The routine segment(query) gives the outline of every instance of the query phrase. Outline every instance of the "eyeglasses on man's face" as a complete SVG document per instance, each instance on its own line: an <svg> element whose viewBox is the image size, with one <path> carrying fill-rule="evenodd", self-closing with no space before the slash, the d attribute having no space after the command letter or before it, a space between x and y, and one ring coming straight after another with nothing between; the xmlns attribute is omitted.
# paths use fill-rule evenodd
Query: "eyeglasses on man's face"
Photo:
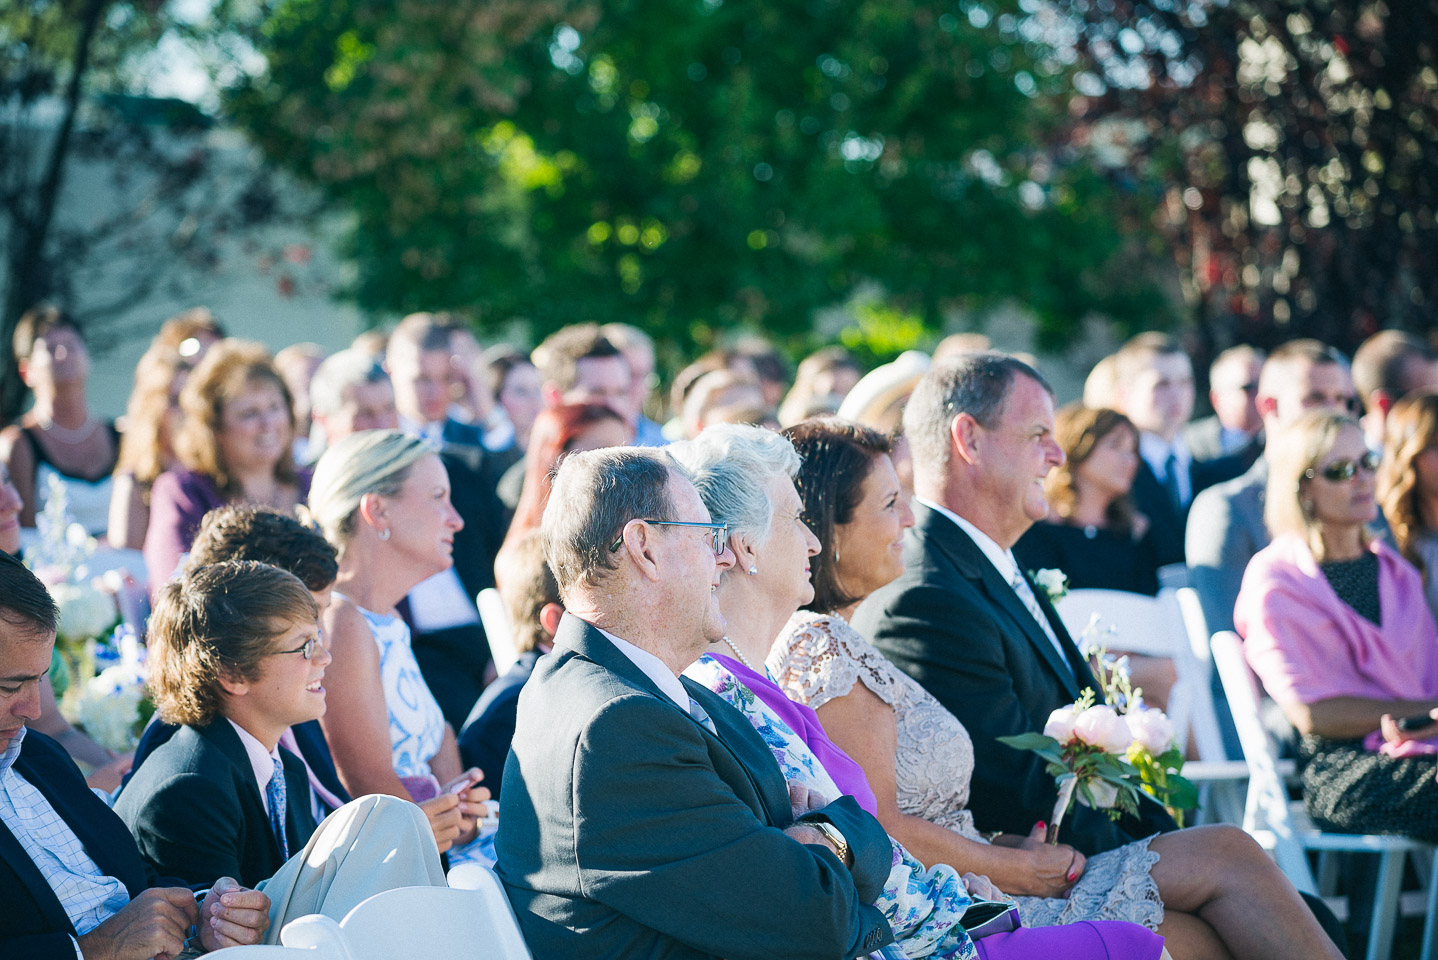
<svg viewBox="0 0 1438 960"><path fill-rule="evenodd" d="M726 548L727 540L727 523L670 521L646 519L640 521L655 525L684 527L707 528L710 532L707 538L715 556L721 556ZM622 531L609 547L611 552L616 552L624 540Z"/></svg>
<svg viewBox="0 0 1438 960"><path fill-rule="evenodd" d="M1337 483L1349 481L1355 477L1360 468L1369 473L1376 473L1380 463L1380 456L1369 450L1357 459L1343 459L1337 460L1321 468L1310 468L1304 472L1304 477L1311 480L1320 477L1330 482Z"/></svg>
<svg viewBox="0 0 1438 960"><path fill-rule="evenodd" d="M270 656L300 653L306 661L311 660L319 643L319 638L317 633L308 637L300 647L288 650L272 651L266 655Z"/></svg>

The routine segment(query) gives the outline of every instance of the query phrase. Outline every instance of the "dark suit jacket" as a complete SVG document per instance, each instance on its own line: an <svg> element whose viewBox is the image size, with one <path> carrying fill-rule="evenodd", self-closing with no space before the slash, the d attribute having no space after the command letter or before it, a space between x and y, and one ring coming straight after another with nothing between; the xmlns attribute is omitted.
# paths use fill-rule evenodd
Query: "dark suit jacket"
<svg viewBox="0 0 1438 960"><path fill-rule="evenodd" d="M860 606L852 625L871 640L899 667L911 675L960 720L972 736L975 759L969 806L980 829L1027 834L1038 820L1050 820L1057 793L1042 759L998 743L996 737L1042 730L1052 711L1073 701L1084 687L1098 687L1043 590L1033 589L1065 652L1062 659L1026 607L971 538L947 517L916 502L916 526L906 533L906 573L872 595ZM1176 825L1157 804L1143 803L1139 821L1111 822L1105 814L1077 805L1062 826L1061 839L1090 855Z"/></svg>
<svg viewBox="0 0 1438 960"><path fill-rule="evenodd" d="M486 784L495 800L501 800L502 772L514 735L519 694L531 675L540 655L537 651L528 651L521 654L504 676L497 679L486 688L459 732L458 743L462 763L467 767L477 767L486 773Z"/></svg>
<svg viewBox="0 0 1438 960"><path fill-rule="evenodd" d="M188 884L211 884L221 876L230 876L251 889L274 874L284 862L279 843L272 830L247 752L229 721L219 718L204 727L181 726L166 743L154 750L117 800L114 810L128 826L146 861L159 872L180 876ZM317 827L310 807L310 792L307 774L299 759L281 748L287 792L286 832L291 856L301 850Z"/></svg>
<svg viewBox="0 0 1438 960"><path fill-rule="evenodd" d="M1185 561L1185 534L1188 512L1194 497L1209 487L1240 475L1247 468L1238 454L1205 462L1191 460L1189 477L1192 494L1188 505L1181 511L1175 508L1164 487L1146 461L1140 458L1131 493L1138 511L1150 520L1149 537L1153 543L1160 566Z"/></svg>
<svg viewBox="0 0 1438 960"><path fill-rule="evenodd" d="M301 757L325 788L344 804L352 799L339 780L328 745L318 720L292 726L291 731L294 735ZM170 740L180 727L163 721L156 715L145 728L135 749L131 771L123 781L127 785L146 759L159 747ZM322 802L321 811L326 809Z"/></svg>
<svg viewBox="0 0 1438 960"><path fill-rule="evenodd" d="M39 790L63 820L70 826L100 870L122 881L133 899L150 886L162 885L147 867L123 822L88 788L82 774L62 748L45 735L29 729L13 770ZM28 960L75 960L75 950L70 937L75 931L59 899L9 829L0 822L0 956Z"/></svg>
<svg viewBox="0 0 1438 960"><path fill-rule="evenodd" d="M711 691L685 680L684 685L720 731L717 737L680 708L604 637L582 620L565 616L550 654L542 657L520 697L518 726L504 774L504 811L497 838L498 869L535 960L623 958L692 958L837 960L869 953L893 940L889 926L873 903L890 871L892 851L883 828L848 796L808 816L829 820L845 835L854 856L852 873L826 847L802 845L780 832L793 821L785 781L770 751L746 719Z"/></svg>
<svg viewBox="0 0 1438 960"><path fill-rule="evenodd" d="M1262 454L1264 443L1262 430L1241 447L1227 454L1222 450L1222 426L1216 415L1190 422L1183 430L1184 438L1195 461L1204 462L1214 461L1230 456L1237 458L1245 470Z"/></svg>

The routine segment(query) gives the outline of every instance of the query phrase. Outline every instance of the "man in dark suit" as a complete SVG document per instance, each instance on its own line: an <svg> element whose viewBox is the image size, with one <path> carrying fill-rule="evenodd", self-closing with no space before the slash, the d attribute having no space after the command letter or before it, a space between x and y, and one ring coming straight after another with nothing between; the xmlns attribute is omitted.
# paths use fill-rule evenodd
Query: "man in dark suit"
<svg viewBox="0 0 1438 960"><path fill-rule="evenodd" d="M680 672L725 633L713 588L734 557L689 480L659 451L617 448L572 454L559 469L542 529L546 554L569 612L560 623L553 651L541 659L520 697L517 730L504 774L504 811L497 839L498 870L535 957L792 959L835 960L869 954L893 940L889 926L873 904L890 870L891 849L882 828L850 798L817 798L801 787L788 788L767 747L745 718L709 690L680 677Z"/></svg>
<svg viewBox="0 0 1438 960"><path fill-rule="evenodd" d="M1191 360L1176 340L1165 334L1148 331L1129 340L1115 355L1114 406L1134 423L1139 432L1140 463L1131 492L1137 509L1150 520L1149 535L1161 565L1184 562L1184 526L1189 506L1196 492L1243 473L1243 460L1237 456L1199 463L1189 449L1182 433L1191 416L1196 395Z"/></svg>
<svg viewBox="0 0 1438 960"><path fill-rule="evenodd" d="M1232 455L1238 456L1246 470L1260 455L1263 447L1262 422L1256 403L1259 377L1264 361L1264 353L1251 345L1241 344L1222 351L1209 367L1209 399L1214 412L1211 416L1190 422L1184 427L1183 436L1195 460L1201 463Z"/></svg>
<svg viewBox="0 0 1438 960"><path fill-rule="evenodd" d="M193 924L199 924L198 941L207 949L260 942L268 923L269 899L262 893L241 888L230 878L221 878L199 906L189 888L165 884L149 871L125 826L87 786L79 770L55 741L24 727L39 714L39 686L50 663L56 627L55 608L42 584L16 560L0 553L0 761L0 956L42 960L146 960L158 954L178 955Z"/></svg>
<svg viewBox="0 0 1438 960"><path fill-rule="evenodd" d="M1054 780L1039 757L997 743L995 737L1042 730L1050 713L1097 684L1051 605L1015 561L1010 548L1030 525L1048 514L1042 480L1065 456L1053 437L1053 402L1050 388L1038 373L1020 361L999 353L967 355L954 363L936 366L920 381L905 411L905 428L914 456L916 526L906 535L906 573L874 594L860 607L853 625L959 718L972 737L976 761L969 805L982 828L1027 836L1036 822L1051 819L1056 798ZM1114 823L1104 813L1077 806L1063 825L1062 839L1089 855L1175 825L1157 804L1144 802L1140 817Z"/></svg>

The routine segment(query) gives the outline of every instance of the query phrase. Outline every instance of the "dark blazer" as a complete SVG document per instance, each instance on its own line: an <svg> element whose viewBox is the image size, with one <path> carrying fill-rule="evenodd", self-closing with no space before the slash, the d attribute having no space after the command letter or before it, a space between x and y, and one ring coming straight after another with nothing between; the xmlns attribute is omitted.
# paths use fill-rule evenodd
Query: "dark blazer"
<svg viewBox="0 0 1438 960"><path fill-rule="evenodd" d="M1193 459L1200 462L1214 461L1230 456L1238 458L1245 470L1262 454L1264 440L1262 430L1241 447L1226 455L1222 448L1222 426L1216 415L1192 421L1184 427L1183 434Z"/></svg>
<svg viewBox="0 0 1438 960"><path fill-rule="evenodd" d="M118 798L114 810L128 826L146 861L159 872L176 875L190 884L210 884L222 876L230 876L251 889L274 874L285 861L272 830L247 752L230 722L219 717L204 727L181 726L165 744L155 749ZM300 851L316 829L307 774L300 760L281 747L287 793L286 833L291 856Z"/></svg>
<svg viewBox="0 0 1438 960"><path fill-rule="evenodd" d="M1149 537L1154 546L1160 566L1185 562L1185 534L1188 512L1194 497L1209 487L1240 475L1247 468L1238 454L1205 462L1191 460L1189 474L1191 493L1189 504L1181 511L1176 509L1162 484L1146 461L1140 458L1131 493L1138 511L1150 520Z"/></svg>
<svg viewBox="0 0 1438 960"><path fill-rule="evenodd" d="M716 736L681 709L603 636L582 620L565 615L550 654L542 657L520 696L518 726L504 774L504 808L497 839L498 869L535 960L567 958L693 958L835 960L867 954L892 941L890 926L873 905L891 868L892 850L883 828L848 796L806 816L831 821L850 843L855 865L847 870L828 847L802 845L781 833L793 820L785 781L766 744L744 717L701 684L683 683L720 731Z"/></svg>
<svg viewBox="0 0 1438 960"><path fill-rule="evenodd" d="M13 770L38 789L84 845L86 851L103 872L120 880L133 898L152 886L162 885L147 866L123 822L87 786L82 774L64 750L49 737L28 729ZM8 827L0 822L0 956L36 960L74 960L76 953L70 937L76 933L59 899Z"/></svg>
<svg viewBox="0 0 1438 960"><path fill-rule="evenodd" d="M315 719L291 727L301 757L324 787L343 803L352 799L339 780L328 745L319 722ZM145 728L135 749L131 770L122 781L126 786L153 751L170 740L180 727L163 721L156 715ZM327 809L322 801L321 810Z"/></svg>
<svg viewBox="0 0 1438 960"><path fill-rule="evenodd" d="M487 687L462 727L458 737L458 745L462 762L466 767L477 767L486 773L486 783L494 800L500 800L503 768L514 736L519 695L531 675L540 655L536 650L522 653L504 676L497 679Z"/></svg>
<svg viewBox="0 0 1438 960"><path fill-rule="evenodd" d="M1039 820L1050 820L1057 793L1042 759L998 743L996 737L1042 730L1051 711L1072 702L1083 688L1097 685L1042 589L1033 590L1065 652L1061 657L1028 610L972 539L947 517L916 502L916 526L906 533L906 573L872 595L858 609L852 625L903 670L911 675L960 720L972 736L975 761L969 804L979 828L1026 835ZM1156 803L1142 803L1140 819L1113 822L1104 814L1077 805L1062 825L1061 839L1090 855L1176 825Z"/></svg>

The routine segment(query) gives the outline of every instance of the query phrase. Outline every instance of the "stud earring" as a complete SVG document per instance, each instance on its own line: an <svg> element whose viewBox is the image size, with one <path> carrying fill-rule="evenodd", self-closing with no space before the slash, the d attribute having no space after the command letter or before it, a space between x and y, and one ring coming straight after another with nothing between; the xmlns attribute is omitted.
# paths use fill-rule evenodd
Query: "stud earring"
<svg viewBox="0 0 1438 960"><path fill-rule="evenodd" d="M758 572L756 566L751 565L747 571L748 576L755 576Z"/></svg>
<svg viewBox="0 0 1438 960"><path fill-rule="evenodd" d="M378 534L378 538L382 541L389 541L392 532L387 528L379 531Z"/></svg>

